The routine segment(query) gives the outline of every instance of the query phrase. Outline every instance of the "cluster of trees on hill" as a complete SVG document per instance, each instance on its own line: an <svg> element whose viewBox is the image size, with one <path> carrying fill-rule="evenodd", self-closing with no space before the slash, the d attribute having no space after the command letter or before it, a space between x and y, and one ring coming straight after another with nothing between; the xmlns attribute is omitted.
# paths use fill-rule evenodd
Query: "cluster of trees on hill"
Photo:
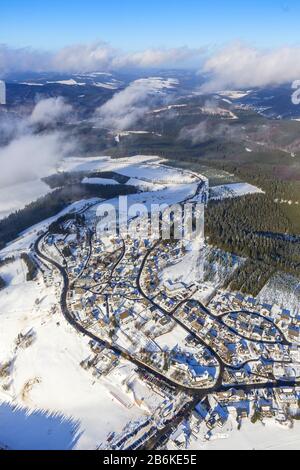
<svg viewBox="0 0 300 470"><path fill-rule="evenodd" d="M9 257L8 257L1 259L0 260L0 268L9 264L15 261L15 257L13 256ZM0 275L0 290L4 289L6 287L6 283L4 279Z"/></svg>
<svg viewBox="0 0 300 470"><path fill-rule="evenodd" d="M77 225L84 225L85 219L85 218L84 214L74 214L70 213L72 214L67 214L59 218L55 221L49 226L49 232L53 234L64 234L69 233L64 229L63 224L66 222L73 220L75 221Z"/></svg>
<svg viewBox="0 0 300 470"><path fill-rule="evenodd" d="M13 256L9 257L7 257L3 259L0 259L0 268L9 264L15 261L15 257Z"/></svg>
<svg viewBox="0 0 300 470"><path fill-rule="evenodd" d="M114 172L110 171L105 171L101 172L94 172L88 175L87 176L91 178L98 178L111 179L116 181L120 184L126 184L130 179L130 177Z"/></svg>
<svg viewBox="0 0 300 470"><path fill-rule="evenodd" d="M72 173L66 172L60 172L62 173L57 173L44 178L43 177L43 181L52 189L55 189L64 187L64 186L76 184L80 184L86 173L82 172L76 172Z"/></svg>
<svg viewBox="0 0 300 470"><path fill-rule="evenodd" d="M126 176L111 171L103 172L98 171L94 172L82 172L63 172L54 174L50 176L44 178L43 181L52 189L62 188L66 186L73 185L77 185L81 183L85 177L92 178L96 178L111 179L121 184L126 184L130 178Z"/></svg>
<svg viewBox="0 0 300 470"><path fill-rule="evenodd" d="M252 260L248 260L233 273L227 281L224 287L229 288L234 291L239 291L247 294L251 293L253 296L257 296L263 287L268 281L273 274L275 274L276 269L272 266L268 265L263 262Z"/></svg>
<svg viewBox="0 0 300 470"><path fill-rule="evenodd" d="M289 235L290 222L281 210L281 206L275 203L272 195L257 194L234 199L210 202L206 214L206 234L209 238L210 243L220 248L251 260L235 274L235 278L231 280L231 287L256 294L263 286L275 269L298 275L300 275L300 237Z"/></svg>
<svg viewBox="0 0 300 470"><path fill-rule="evenodd" d="M33 260L27 253L22 253L21 256L21 258L24 262L26 264L27 270L26 280L29 282L29 281L33 281L36 277L38 270L36 263Z"/></svg>
<svg viewBox="0 0 300 470"><path fill-rule="evenodd" d="M3 278L0 276L0 291L6 287L6 284Z"/></svg>

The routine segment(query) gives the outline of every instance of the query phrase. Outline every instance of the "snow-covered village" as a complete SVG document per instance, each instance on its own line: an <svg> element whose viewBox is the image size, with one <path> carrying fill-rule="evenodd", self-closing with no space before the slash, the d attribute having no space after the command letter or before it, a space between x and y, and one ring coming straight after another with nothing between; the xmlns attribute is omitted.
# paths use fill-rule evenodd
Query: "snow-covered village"
<svg viewBox="0 0 300 470"><path fill-rule="evenodd" d="M274 433L274 439L289 439L298 424L296 419L300 395L299 318L298 304L286 306L284 301L277 303L226 290L226 281L246 260L213 248L208 241L199 238L192 241L183 239L158 240L111 234L97 236L99 207L105 203L96 198L77 202L55 216L31 228L1 251L0 273L6 284L0 294L1 327L0 376L1 419L14 423L11 434L0 435L1 446L25 448L33 446L57 448L136 450L143 448L189 449L222 447L232 434L235 440L244 439L252 425L260 433ZM193 204L209 199L208 180L200 174L168 167L159 158L136 156L129 159L92 158L67 160L68 171L112 172L127 176L139 189L139 193L128 196L129 204L173 204L188 200ZM110 201L114 206L119 202L116 198ZM31 433L24 433L29 424Z"/></svg>
<svg viewBox="0 0 300 470"><path fill-rule="evenodd" d="M270 1L124 0L80 0L66 1L2 0L0 12L0 468L10 468L15 457L17 464L62 464L99 466L202 465L204 451L300 451L300 89L299 0Z"/></svg>

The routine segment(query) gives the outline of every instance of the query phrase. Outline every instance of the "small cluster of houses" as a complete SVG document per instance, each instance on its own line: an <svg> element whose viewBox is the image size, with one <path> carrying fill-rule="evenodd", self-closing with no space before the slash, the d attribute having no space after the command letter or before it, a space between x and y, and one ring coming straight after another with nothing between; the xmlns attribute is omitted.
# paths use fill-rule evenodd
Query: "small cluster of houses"
<svg viewBox="0 0 300 470"><path fill-rule="evenodd" d="M291 361L291 353L289 348L280 342L274 342L268 343L251 341L238 335L219 319L215 318L206 311L196 302L191 300L179 309L175 314L176 318L186 326L202 341L208 346L213 349L222 360L225 365L237 367L249 361L258 360L263 359L270 362L279 361Z"/></svg>
<svg viewBox="0 0 300 470"><path fill-rule="evenodd" d="M222 359L227 365L236 364L239 360L244 361L253 359L253 353L248 346L247 341L243 342L231 331L216 321L202 310L199 305L195 305L192 301L190 301L177 311L175 315L179 320L199 337L201 341L204 341L206 345L212 348Z"/></svg>
<svg viewBox="0 0 300 470"><path fill-rule="evenodd" d="M250 296L246 296L240 293L235 293L220 291L218 291L209 304L209 308L211 312L218 316L221 316L230 312L239 312L244 311L258 314L273 322L286 336L291 342L300 342L300 312L293 312L287 309L277 306L279 305L260 304L257 299Z"/></svg>
<svg viewBox="0 0 300 470"><path fill-rule="evenodd" d="M97 378L108 375L113 369L119 365L120 359L118 355L110 350L106 349L104 345L91 341L90 346L92 351L92 355L80 363L81 367L85 370L92 371L93 377Z"/></svg>
<svg viewBox="0 0 300 470"><path fill-rule="evenodd" d="M240 430L245 422L252 422L254 426L257 421L265 423L269 420L273 423L285 427L291 427L293 418L299 416L299 411L300 387L285 387L273 390L267 388L259 390L245 391L236 388L232 388L225 391L209 395L196 406L193 412L188 419L188 422L183 422L171 435L167 445L167 449L172 450L189 448L193 443L204 443L211 440L230 438L230 433L235 427Z"/></svg>
<svg viewBox="0 0 300 470"><path fill-rule="evenodd" d="M249 339L256 341L275 342L282 340L282 335L274 323L264 318L259 315L253 313L239 312L233 312L229 314L222 317L223 322L228 326L232 328L237 331L240 335L244 336Z"/></svg>

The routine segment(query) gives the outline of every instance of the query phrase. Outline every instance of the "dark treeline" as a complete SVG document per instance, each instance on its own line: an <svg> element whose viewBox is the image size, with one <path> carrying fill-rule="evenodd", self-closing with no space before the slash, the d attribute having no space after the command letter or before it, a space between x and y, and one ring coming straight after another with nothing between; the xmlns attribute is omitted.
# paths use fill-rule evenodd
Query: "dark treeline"
<svg viewBox="0 0 300 470"><path fill-rule="evenodd" d="M9 264L15 261L15 257L13 256L9 257L8 257L1 259L0 260L0 268ZM0 276L0 290L4 289L6 287L6 283L4 279Z"/></svg>
<svg viewBox="0 0 300 470"><path fill-rule="evenodd" d="M51 175L42 179L51 189L63 188L65 186L81 184L82 180L86 177L91 178L96 178L111 179L121 184L126 184L130 178L126 176L113 172L93 172L89 173L81 171L82 172L64 172Z"/></svg>
<svg viewBox="0 0 300 470"><path fill-rule="evenodd" d="M90 178L102 178L115 180L117 182L121 184L126 184L130 179L130 177L122 175L118 173L110 171L104 171L102 172L94 172L90 174L86 175Z"/></svg>
<svg viewBox="0 0 300 470"><path fill-rule="evenodd" d="M9 257L7 257L3 259L0 259L0 268L9 264L15 261L15 257L13 256Z"/></svg>
<svg viewBox="0 0 300 470"><path fill-rule="evenodd" d="M80 184L82 180L85 176L85 172L74 172L70 173L66 172L61 172L63 173L57 173L44 178L43 177L43 181L52 189L55 189L64 187L69 185Z"/></svg>

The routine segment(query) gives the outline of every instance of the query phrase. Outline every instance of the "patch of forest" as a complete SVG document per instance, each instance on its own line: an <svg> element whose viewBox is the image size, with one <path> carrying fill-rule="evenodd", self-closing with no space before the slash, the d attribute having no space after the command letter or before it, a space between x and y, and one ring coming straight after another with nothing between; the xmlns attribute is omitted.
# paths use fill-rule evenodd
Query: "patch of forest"
<svg viewBox="0 0 300 470"><path fill-rule="evenodd" d="M72 185L76 185L81 184L82 180L86 177L91 178L97 178L110 179L114 180L120 184L126 184L130 178L126 176L119 174L115 172L85 172L81 171L79 172L63 172L54 174L47 177L43 178L43 181L52 189L62 188L66 186Z"/></svg>
<svg viewBox="0 0 300 470"><path fill-rule="evenodd" d="M69 213L64 215L56 220L54 222L50 224L49 229L49 233L54 234L67 234L70 232L64 226L65 223L69 221L73 221L79 226L83 226L85 222L85 218L84 214L73 213Z"/></svg>
<svg viewBox="0 0 300 470"><path fill-rule="evenodd" d="M276 271L275 267L269 265L264 262L249 259L241 266L227 279L226 283L223 287L231 289L233 291L239 291L243 293L250 294L256 297L264 286L275 273Z"/></svg>
<svg viewBox="0 0 300 470"><path fill-rule="evenodd" d="M102 172L93 172L87 175L90 178L99 178L110 179L114 180L120 184L126 184L130 179L130 177L114 172L110 171L104 171Z"/></svg>
<svg viewBox="0 0 300 470"><path fill-rule="evenodd" d="M210 201L206 213L206 234L209 238L209 243L217 247L242 257L249 258L249 262L237 271L230 281L230 287L235 290L241 290L248 293L257 294L276 270L284 271L300 277L300 237L289 237L291 225L290 221L283 211L281 206L274 203L274 198L272 192L265 194L250 195L234 199L228 199L221 201Z"/></svg>
<svg viewBox="0 0 300 470"><path fill-rule="evenodd" d="M0 259L0 268L14 262L15 261L15 257L13 256L9 257L8 257ZM6 283L4 279L0 275L0 291L6 287Z"/></svg>
<svg viewBox="0 0 300 470"><path fill-rule="evenodd" d="M0 276L0 291L6 287L6 284L3 278Z"/></svg>
<svg viewBox="0 0 300 470"><path fill-rule="evenodd" d="M15 261L15 257L13 256L9 256L11 257L5 257L7 258L0 259L0 268L14 262Z"/></svg>
<svg viewBox="0 0 300 470"><path fill-rule="evenodd" d="M35 280L35 279L37 275L38 269L37 265L29 254L25 253L21 253L21 258L24 262L27 268L27 273L26 278L27 282Z"/></svg>
<svg viewBox="0 0 300 470"><path fill-rule="evenodd" d="M64 187L70 185L75 185L80 184L83 178L85 177L86 173L84 172L60 172L62 173L57 173L43 178L43 180L51 189L55 189Z"/></svg>

